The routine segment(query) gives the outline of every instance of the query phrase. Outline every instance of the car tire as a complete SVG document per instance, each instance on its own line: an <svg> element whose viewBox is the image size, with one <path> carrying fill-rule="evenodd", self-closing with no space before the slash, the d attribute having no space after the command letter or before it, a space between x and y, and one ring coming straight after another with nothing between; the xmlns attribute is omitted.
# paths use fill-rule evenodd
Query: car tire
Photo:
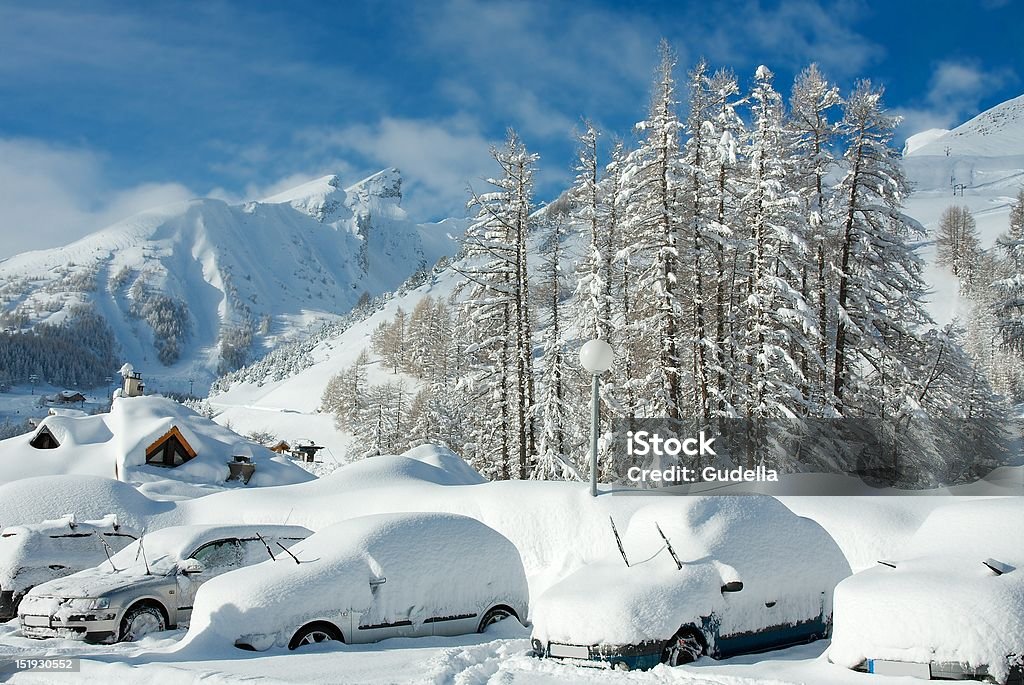
<svg viewBox="0 0 1024 685"><path fill-rule="evenodd" d="M288 646L290 650L294 650L302 646L330 641L334 641L345 642L341 633L333 624L325 622L316 622L305 625L296 632L290 641Z"/></svg>
<svg viewBox="0 0 1024 685"><path fill-rule="evenodd" d="M150 634L165 631L167 627L167 620L162 609L153 604L143 603L131 607L124 616L121 622L117 642L131 642L136 641Z"/></svg>
<svg viewBox="0 0 1024 685"><path fill-rule="evenodd" d="M704 655L705 649L704 640L698 631L691 627L682 629L666 643L662 660L667 666L677 666L693 662Z"/></svg>
<svg viewBox="0 0 1024 685"><path fill-rule="evenodd" d="M478 626L477 633L483 633L487 627L507 618L512 617L518 618L515 611L505 606L497 606L491 608L485 613Z"/></svg>

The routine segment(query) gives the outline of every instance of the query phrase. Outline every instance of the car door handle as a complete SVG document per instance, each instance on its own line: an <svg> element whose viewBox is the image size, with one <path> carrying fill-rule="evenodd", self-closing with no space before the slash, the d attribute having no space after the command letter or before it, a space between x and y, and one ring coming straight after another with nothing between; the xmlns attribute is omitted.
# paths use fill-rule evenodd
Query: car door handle
<svg viewBox="0 0 1024 685"><path fill-rule="evenodd" d="M775 601L766 601L765 604L766 608L771 608L775 606L777 602Z"/></svg>

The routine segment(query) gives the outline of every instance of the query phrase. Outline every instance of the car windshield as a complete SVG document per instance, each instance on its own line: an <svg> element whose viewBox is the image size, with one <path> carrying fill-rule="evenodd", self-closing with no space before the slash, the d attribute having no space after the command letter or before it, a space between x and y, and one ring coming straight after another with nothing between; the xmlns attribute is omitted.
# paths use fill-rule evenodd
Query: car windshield
<svg viewBox="0 0 1024 685"><path fill-rule="evenodd" d="M110 563L104 561L101 567L107 570L114 570L110 568L111 562L118 572L133 574L146 574L147 562L150 573L156 575L166 575L174 571L179 560L176 556L158 548L145 545L146 541L144 537L141 542L144 548L140 550L140 541L134 541L117 553L112 555Z"/></svg>

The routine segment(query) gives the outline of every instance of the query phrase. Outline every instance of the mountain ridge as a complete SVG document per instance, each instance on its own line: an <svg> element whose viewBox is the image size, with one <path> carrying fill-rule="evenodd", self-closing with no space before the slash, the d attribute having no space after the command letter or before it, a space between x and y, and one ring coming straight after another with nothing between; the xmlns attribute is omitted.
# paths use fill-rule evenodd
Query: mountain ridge
<svg viewBox="0 0 1024 685"><path fill-rule="evenodd" d="M0 322L9 331L28 330L42 323L62 324L83 307L100 315L112 329L126 359L147 370L151 376L176 378L179 390L187 377L202 383L261 354L276 343L349 311L360 299L393 290L409 276L457 249L455 240L435 234L447 228L413 222L401 207L401 175L397 169L385 169L343 189L340 176L327 175L261 200L235 204L203 197L141 212L59 248L21 253L0 262Z"/></svg>

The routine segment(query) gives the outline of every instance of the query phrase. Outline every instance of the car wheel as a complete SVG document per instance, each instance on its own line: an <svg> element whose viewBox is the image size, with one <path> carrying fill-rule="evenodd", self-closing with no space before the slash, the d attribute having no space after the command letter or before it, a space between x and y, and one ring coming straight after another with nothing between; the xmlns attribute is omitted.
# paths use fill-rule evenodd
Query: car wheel
<svg viewBox="0 0 1024 685"><path fill-rule="evenodd" d="M122 620L120 628L119 641L136 641L148 635L166 630L167 622L161 609L151 604L141 604L129 609Z"/></svg>
<svg viewBox="0 0 1024 685"><path fill-rule="evenodd" d="M478 626L478 633L482 633L490 626L509 617L516 616L515 612L506 607L493 607L485 613Z"/></svg>
<svg viewBox="0 0 1024 685"><path fill-rule="evenodd" d="M699 634L694 629L683 629L667 642L663 657L663 662L670 666L677 666L693 662L704 654L704 644Z"/></svg>
<svg viewBox="0 0 1024 685"><path fill-rule="evenodd" d="M302 646L331 641L338 641L343 642L343 637L339 630L334 626L325 622L319 622L306 625L298 630L293 637L289 644L289 649L296 649Z"/></svg>

